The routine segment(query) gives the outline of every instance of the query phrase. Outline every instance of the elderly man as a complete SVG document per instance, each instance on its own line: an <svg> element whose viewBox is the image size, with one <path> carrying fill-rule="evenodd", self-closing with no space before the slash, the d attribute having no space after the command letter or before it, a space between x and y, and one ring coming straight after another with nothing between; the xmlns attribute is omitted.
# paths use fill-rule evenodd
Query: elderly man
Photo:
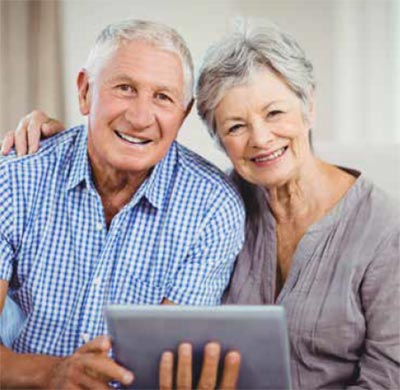
<svg viewBox="0 0 400 390"><path fill-rule="evenodd" d="M46 141L36 155L2 160L0 167L0 310L7 295L11 296L27 317L22 330L10 349L1 345L1 385L5 387L74 388L107 388L109 381L116 380L129 385L134 376L109 358L110 343L102 316L103 306L112 303L158 304L163 303L196 304L218 304L243 241L244 214L240 199L221 173L210 164L174 141L179 129L190 110L192 99L193 69L190 54L181 37L173 30L160 24L138 21L128 21L107 27L100 35L77 79L80 111L88 117L88 124L70 129Z"/></svg>

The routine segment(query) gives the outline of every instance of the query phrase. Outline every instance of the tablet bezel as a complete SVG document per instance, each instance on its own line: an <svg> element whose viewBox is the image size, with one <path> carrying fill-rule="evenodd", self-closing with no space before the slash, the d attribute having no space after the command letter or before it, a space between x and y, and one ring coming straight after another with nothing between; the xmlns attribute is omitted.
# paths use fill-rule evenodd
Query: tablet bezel
<svg viewBox="0 0 400 390"><path fill-rule="evenodd" d="M235 305L211 306L191 306L169 305L152 306L146 305L111 305L104 309L108 328L113 343L113 350L117 362L134 372L136 378L131 388L158 388L158 364L161 354L165 350L175 351L180 342L190 342L193 346L194 358L194 384L200 372L203 348L206 341L220 341L223 355L230 349L238 349L242 355L242 363L239 380L238 388L248 389L263 388L267 389L290 388L289 347L285 315L283 307L274 305L243 306ZM139 337L132 337L135 333Z"/></svg>

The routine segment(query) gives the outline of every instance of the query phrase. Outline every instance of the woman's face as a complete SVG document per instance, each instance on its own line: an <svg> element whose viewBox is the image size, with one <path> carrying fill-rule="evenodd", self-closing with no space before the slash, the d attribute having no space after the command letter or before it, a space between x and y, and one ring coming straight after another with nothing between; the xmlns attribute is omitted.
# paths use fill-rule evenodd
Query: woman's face
<svg viewBox="0 0 400 390"><path fill-rule="evenodd" d="M305 120L301 101L280 77L266 67L254 72L247 84L234 87L228 90L217 106L215 114L217 133L223 145L237 172L249 182L268 188L280 186L297 177L302 166L311 155L308 137L308 133L311 126L310 119L314 117L312 102L307 114L308 120Z"/></svg>

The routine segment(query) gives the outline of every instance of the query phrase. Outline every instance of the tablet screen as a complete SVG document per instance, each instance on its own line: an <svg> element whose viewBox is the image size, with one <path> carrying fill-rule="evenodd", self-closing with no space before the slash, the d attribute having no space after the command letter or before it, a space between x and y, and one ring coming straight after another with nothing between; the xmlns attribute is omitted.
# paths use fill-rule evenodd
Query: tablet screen
<svg viewBox="0 0 400 390"><path fill-rule="evenodd" d="M285 315L283 307L277 306L244 306L232 305L204 307L180 306L176 305L144 306L114 305L106 308L105 312L109 331L113 345L113 351L117 362L134 372L135 378L132 389L158 389L158 366L162 352L166 350L176 351L180 342L189 342L193 345L194 383L196 383L200 372L204 345L211 340L220 342L222 349L222 356L230 349L239 350L242 356L238 387L242 389L290 389L289 351Z"/></svg>

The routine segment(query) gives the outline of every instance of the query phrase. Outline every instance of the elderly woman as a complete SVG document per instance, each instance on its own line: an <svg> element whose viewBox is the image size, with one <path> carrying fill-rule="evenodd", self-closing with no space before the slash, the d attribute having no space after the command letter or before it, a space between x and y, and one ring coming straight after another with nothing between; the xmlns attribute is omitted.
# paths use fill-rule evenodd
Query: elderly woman
<svg viewBox="0 0 400 390"><path fill-rule="evenodd" d="M232 176L244 200L247 212L247 239L239 256L225 299L225 303L246 304L280 304L286 308L291 348L291 368L294 387L306 389L321 388L399 388L399 362L400 358L399 313L400 220L398 210L382 192L357 171L331 165L318 159L311 151L310 132L315 122L314 82L313 67L293 38L273 27L244 34L234 34L211 48L204 61L197 88L197 108L211 134L216 137L235 167Z"/></svg>
<svg viewBox="0 0 400 390"><path fill-rule="evenodd" d="M224 298L225 303L244 304L281 304L286 309L291 349L291 369L294 388L308 389L323 388L348 388L389 389L400 388L399 377L399 286L400 240L399 211L383 193L357 171L331 165L317 158L312 152L309 134L315 123L314 78L312 65L294 39L274 26L243 33L236 33L210 48L202 66L197 88L197 111L233 163L232 178L243 198L247 211L247 238ZM170 370L165 377L164 384L172 383ZM215 383L215 371L211 370L211 382ZM184 373L190 367L181 367L180 372ZM40 124L48 119L43 117Z"/></svg>

